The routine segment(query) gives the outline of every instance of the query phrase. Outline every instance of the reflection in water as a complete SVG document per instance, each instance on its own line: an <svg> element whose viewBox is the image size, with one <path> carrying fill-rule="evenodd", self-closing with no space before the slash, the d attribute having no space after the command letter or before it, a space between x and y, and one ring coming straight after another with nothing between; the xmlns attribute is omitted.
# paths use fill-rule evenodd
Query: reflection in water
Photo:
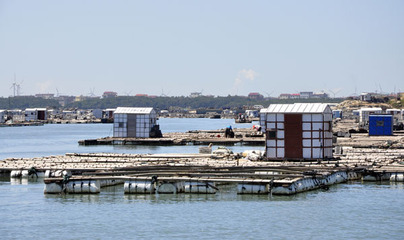
<svg viewBox="0 0 404 240"><path fill-rule="evenodd" d="M100 201L100 195L98 194L45 194L45 198L52 201L61 203L66 204L73 202L88 203L99 203Z"/></svg>
<svg viewBox="0 0 404 240"><path fill-rule="evenodd" d="M27 178L10 178L10 184L13 185L28 185L28 181L29 182Z"/></svg>
<svg viewBox="0 0 404 240"><path fill-rule="evenodd" d="M404 183L402 182L390 182L390 188L394 189L398 189L403 190L404 188Z"/></svg>

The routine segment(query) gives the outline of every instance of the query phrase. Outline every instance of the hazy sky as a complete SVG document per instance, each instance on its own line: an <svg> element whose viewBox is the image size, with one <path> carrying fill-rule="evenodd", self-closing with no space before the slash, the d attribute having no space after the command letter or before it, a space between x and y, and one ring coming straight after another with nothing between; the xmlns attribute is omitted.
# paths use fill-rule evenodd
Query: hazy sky
<svg viewBox="0 0 404 240"><path fill-rule="evenodd" d="M364 91L404 91L404 1L377 0L317 1L239 1L231 0L169 1L110 1L90 0L64 1L0 0L0 96L9 96L13 94L11 87L15 73L23 95L39 93L56 93L56 88L63 95L88 95L92 91L99 96L105 91L115 91L122 95L142 93L157 95L185 96L195 91L216 95L246 95L250 92L260 92L265 95L277 96L281 93L293 93L301 91L334 91L339 96L345 96Z"/></svg>

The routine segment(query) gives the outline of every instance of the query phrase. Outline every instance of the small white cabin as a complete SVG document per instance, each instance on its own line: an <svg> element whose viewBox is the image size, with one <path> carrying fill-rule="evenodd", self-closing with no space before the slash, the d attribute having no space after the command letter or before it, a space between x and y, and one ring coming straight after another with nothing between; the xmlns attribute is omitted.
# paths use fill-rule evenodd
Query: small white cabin
<svg viewBox="0 0 404 240"><path fill-rule="evenodd" d="M108 119L113 119L114 115L114 112L117 110L114 108L111 108L103 110L103 118Z"/></svg>
<svg viewBox="0 0 404 240"><path fill-rule="evenodd" d="M257 110L246 110L245 112L246 116L253 118L258 117L259 115L259 111Z"/></svg>
<svg viewBox="0 0 404 240"><path fill-rule="evenodd" d="M260 116L260 122L262 129L266 134L266 157L269 159L313 159L332 158L332 110L327 104L317 103L296 103L294 104L272 104L266 109L261 109Z"/></svg>
<svg viewBox="0 0 404 240"><path fill-rule="evenodd" d="M0 123L4 123L6 120L6 110L0 110Z"/></svg>
<svg viewBox="0 0 404 240"><path fill-rule="evenodd" d="M150 130L155 126L157 122L157 118L155 110L152 108L144 108L122 107L118 107L114 113L114 126L113 137L122 137L145 138L150 138Z"/></svg>
<svg viewBox="0 0 404 240"><path fill-rule="evenodd" d="M14 109L12 110L7 110L8 117L9 116L10 116L13 122L23 122L25 121L25 117L23 111L19 109Z"/></svg>
<svg viewBox="0 0 404 240"><path fill-rule="evenodd" d="M402 118L402 110L400 109L388 109L386 110L386 114L394 115L392 116L395 118L397 118L401 120Z"/></svg>
<svg viewBox="0 0 404 240"><path fill-rule="evenodd" d="M27 108L25 111L25 121L32 121L43 120L47 120L47 109L45 108Z"/></svg>
<svg viewBox="0 0 404 240"><path fill-rule="evenodd" d="M359 110L359 121L361 125L367 125L369 121L369 115L374 114L381 114L383 112L382 108L362 108L360 109Z"/></svg>

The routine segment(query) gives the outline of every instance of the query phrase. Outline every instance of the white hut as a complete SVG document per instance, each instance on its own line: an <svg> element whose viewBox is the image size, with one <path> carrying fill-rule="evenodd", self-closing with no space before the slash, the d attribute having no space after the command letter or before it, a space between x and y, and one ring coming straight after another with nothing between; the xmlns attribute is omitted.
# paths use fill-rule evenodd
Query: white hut
<svg viewBox="0 0 404 240"><path fill-rule="evenodd" d="M122 107L118 107L114 113L114 128L113 137L127 137L146 138L150 137L150 131L156 124L157 119L155 110L152 108L140 108Z"/></svg>
<svg viewBox="0 0 404 240"><path fill-rule="evenodd" d="M45 108L27 108L25 111L25 121L32 121L43 120L47 120L47 109Z"/></svg>
<svg viewBox="0 0 404 240"><path fill-rule="evenodd" d="M114 115L114 112L117 110L114 108L111 108L103 110L103 118L108 119L113 119Z"/></svg>
<svg viewBox="0 0 404 240"><path fill-rule="evenodd" d="M11 117L13 122L24 122L25 120L25 116L22 110L18 109L15 109L11 110L7 110L7 115Z"/></svg>
<svg viewBox="0 0 404 240"><path fill-rule="evenodd" d="M0 123L4 123L6 119L5 120L6 116L6 110L0 110Z"/></svg>
<svg viewBox="0 0 404 240"><path fill-rule="evenodd" d="M262 129L266 134L266 156L270 159L311 159L332 158L332 111L327 104L317 103L296 103L294 104L272 104L266 109L261 109L261 113L260 122Z"/></svg>
<svg viewBox="0 0 404 240"><path fill-rule="evenodd" d="M382 109L383 108L363 108L359 109L359 121L361 125L367 125L369 122L369 115L374 114L381 114L383 112Z"/></svg>

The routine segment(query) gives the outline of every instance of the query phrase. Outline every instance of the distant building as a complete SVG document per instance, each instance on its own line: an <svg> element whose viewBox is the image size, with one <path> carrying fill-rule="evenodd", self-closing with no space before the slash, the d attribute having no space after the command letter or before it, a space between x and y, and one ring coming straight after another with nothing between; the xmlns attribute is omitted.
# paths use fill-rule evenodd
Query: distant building
<svg viewBox="0 0 404 240"><path fill-rule="evenodd" d="M46 99L52 99L54 98L54 94L48 93L46 94L35 94L35 97Z"/></svg>
<svg viewBox="0 0 404 240"><path fill-rule="evenodd" d="M45 108L27 108L25 111L25 121L32 121L43 120L47 120L47 109Z"/></svg>
<svg viewBox="0 0 404 240"><path fill-rule="evenodd" d="M327 93L321 92L319 93L314 93L312 96L312 98L322 99L329 98L329 95Z"/></svg>
<svg viewBox="0 0 404 240"><path fill-rule="evenodd" d="M257 100L261 100L264 99L264 96L257 92L253 92L248 94L248 98Z"/></svg>
<svg viewBox="0 0 404 240"><path fill-rule="evenodd" d="M302 92L295 94L290 94L286 93L280 94L279 99L320 99L329 98L328 94L323 92L319 93L315 93L307 91L308 92Z"/></svg>
<svg viewBox="0 0 404 240"><path fill-rule="evenodd" d="M263 108L265 108L261 105L254 105L253 108L259 110Z"/></svg>
<svg viewBox="0 0 404 240"><path fill-rule="evenodd" d="M370 93L361 93L360 96L360 100L362 101L366 101L370 102L372 98L372 94Z"/></svg>
<svg viewBox="0 0 404 240"><path fill-rule="evenodd" d="M103 93L102 97L104 98L117 97L117 92L109 91L107 91Z"/></svg>
<svg viewBox="0 0 404 240"><path fill-rule="evenodd" d="M300 92L300 98L303 99L309 99L313 97L313 92Z"/></svg>
<svg viewBox="0 0 404 240"><path fill-rule="evenodd" d="M291 98L291 94L285 93L281 94L280 93L279 99L290 99Z"/></svg>
<svg viewBox="0 0 404 240"><path fill-rule="evenodd" d="M332 112L330 108L327 104L317 103L297 103L293 104L272 104L266 109L261 109L260 116L260 124L263 130L266 134L266 157L269 159L307 159L309 160L327 158L332 158Z"/></svg>
<svg viewBox="0 0 404 240"><path fill-rule="evenodd" d="M134 96L139 97L148 97L148 94L137 94Z"/></svg>
<svg viewBox="0 0 404 240"><path fill-rule="evenodd" d="M300 94L290 94L290 99L300 99Z"/></svg>
<svg viewBox="0 0 404 240"><path fill-rule="evenodd" d="M140 108L122 107L118 107L114 113L114 126L113 137L122 137L145 138L149 138L151 129L156 125L157 118L155 110L152 108Z"/></svg>
<svg viewBox="0 0 404 240"><path fill-rule="evenodd" d="M202 96L202 92L193 92L190 94L190 98L194 98Z"/></svg>

